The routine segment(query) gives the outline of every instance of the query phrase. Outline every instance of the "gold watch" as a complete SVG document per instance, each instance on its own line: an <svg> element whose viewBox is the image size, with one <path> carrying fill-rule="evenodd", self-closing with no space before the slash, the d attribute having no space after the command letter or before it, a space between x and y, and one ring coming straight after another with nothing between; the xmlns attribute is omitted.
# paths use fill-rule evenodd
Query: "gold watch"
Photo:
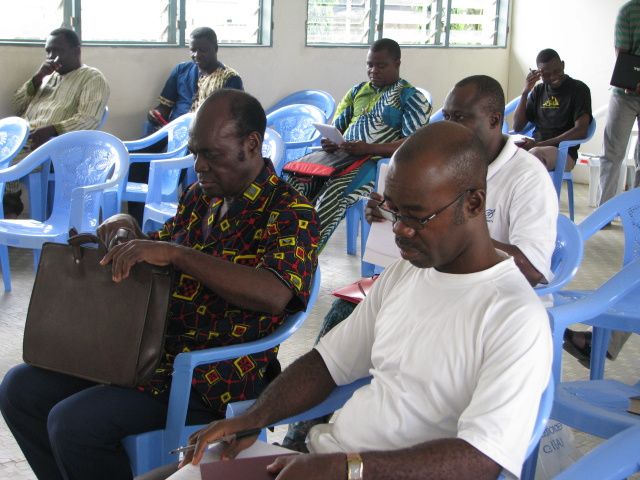
<svg viewBox="0 0 640 480"><path fill-rule="evenodd" d="M363 461L359 453L347 453L347 480L362 480L364 468Z"/></svg>

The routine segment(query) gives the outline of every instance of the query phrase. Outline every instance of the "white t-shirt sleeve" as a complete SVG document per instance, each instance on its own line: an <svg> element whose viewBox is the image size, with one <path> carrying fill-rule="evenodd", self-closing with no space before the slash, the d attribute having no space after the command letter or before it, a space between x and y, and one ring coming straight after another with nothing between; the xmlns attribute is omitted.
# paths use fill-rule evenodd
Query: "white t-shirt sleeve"
<svg viewBox="0 0 640 480"><path fill-rule="evenodd" d="M533 158L536 164L534 168L528 171L519 178L514 186L509 213L509 243L518 247L529 261L547 280L551 280L551 260L555 246L558 211L558 202L557 195L549 174L539 160ZM533 156L527 152L522 151L519 155ZM524 157L513 160L528 161Z"/></svg>
<svg viewBox="0 0 640 480"><path fill-rule="evenodd" d="M485 332L483 360L477 383L471 401L460 417L458 423L458 437L466 441L492 459L517 478L520 472L536 419L541 396L548 383L552 360L552 345L548 317L542 305L529 305L514 309L500 305L489 317L498 320L489 324Z"/></svg>
<svg viewBox="0 0 640 480"><path fill-rule="evenodd" d="M375 322L385 290L389 285L387 279L391 276L391 272L396 270L398 263L397 262L385 270L373 285L365 300L360 303L348 318L343 321L326 334L315 347L322 357L333 379L337 385L345 385L369 375L369 371L372 367L371 355L374 338Z"/></svg>

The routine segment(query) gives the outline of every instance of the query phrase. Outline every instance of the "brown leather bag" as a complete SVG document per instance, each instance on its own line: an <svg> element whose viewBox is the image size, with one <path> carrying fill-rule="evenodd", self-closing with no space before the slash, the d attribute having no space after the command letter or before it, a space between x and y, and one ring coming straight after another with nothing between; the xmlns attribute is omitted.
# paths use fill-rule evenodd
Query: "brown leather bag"
<svg viewBox="0 0 640 480"><path fill-rule="evenodd" d="M172 281L172 270L168 267L158 267L143 263L134 265L128 278L117 284L111 279L111 265L103 267L99 263L107 251L104 245L95 235L83 234L69 238L68 244L44 243L26 320L23 344L23 360L31 365L101 383L130 387L141 384L151 376L159 362L162 353ZM86 245L91 243L98 244L98 249Z"/></svg>

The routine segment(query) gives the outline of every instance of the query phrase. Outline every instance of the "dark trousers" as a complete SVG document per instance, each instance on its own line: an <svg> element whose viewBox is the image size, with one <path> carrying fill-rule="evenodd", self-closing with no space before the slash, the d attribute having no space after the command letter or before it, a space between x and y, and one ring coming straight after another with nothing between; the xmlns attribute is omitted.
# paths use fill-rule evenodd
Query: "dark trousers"
<svg viewBox="0 0 640 480"><path fill-rule="evenodd" d="M120 442L126 436L164 428L166 420L167 406L166 402L134 389L102 385L23 364L12 368L6 375L0 386L0 408L5 420L37 477L43 480L67 479L82 480L93 480L106 479L112 480L131 479L132 475L128 457ZM196 395L191 395L188 424L203 424L215 419L213 414Z"/></svg>

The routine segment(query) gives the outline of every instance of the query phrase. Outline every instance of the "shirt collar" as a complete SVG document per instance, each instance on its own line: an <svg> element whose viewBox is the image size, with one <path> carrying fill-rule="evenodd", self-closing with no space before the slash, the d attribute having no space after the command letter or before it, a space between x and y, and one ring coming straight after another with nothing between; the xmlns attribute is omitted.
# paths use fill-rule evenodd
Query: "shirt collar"
<svg viewBox="0 0 640 480"><path fill-rule="evenodd" d="M503 148L495 159L488 165L487 180L499 172L501 168L509 162L516 154L519 148L509 136Z"/></svg>

